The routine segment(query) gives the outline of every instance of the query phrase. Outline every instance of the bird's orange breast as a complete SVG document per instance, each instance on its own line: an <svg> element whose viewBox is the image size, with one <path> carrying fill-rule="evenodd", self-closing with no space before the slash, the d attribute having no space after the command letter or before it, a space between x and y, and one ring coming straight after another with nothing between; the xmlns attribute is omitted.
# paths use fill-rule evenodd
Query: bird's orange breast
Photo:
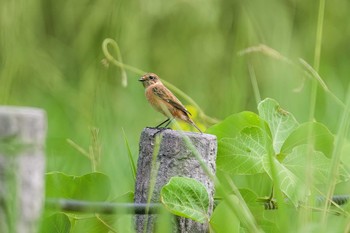
<svg viewBox="0 0 350 233"><path fill-rule="evenodd" d="M152 107L166 116L169 117L168 115L169 113L173 116L172 117L180 119L186 121L188 121L189 118L188 115L181 110L175 107L169 103L165 101L156 95L154 93L152 89L153 87L152 85L145 90L145 95L147 99L152 106Z"/></svg>

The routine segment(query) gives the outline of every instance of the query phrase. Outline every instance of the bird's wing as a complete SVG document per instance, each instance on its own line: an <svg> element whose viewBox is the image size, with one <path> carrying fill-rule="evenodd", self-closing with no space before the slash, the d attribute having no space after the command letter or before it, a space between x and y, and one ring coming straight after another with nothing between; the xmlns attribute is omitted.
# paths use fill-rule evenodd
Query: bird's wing
<svg viewBox="0 0 350 233"><path fill-rule="evenodd" d="M186 114L192 115L191 114L181 103L170 91L165 88L153 87L152 90L153 93L157 96L164 101L168 103L174 107L180 110Z"/></svg>

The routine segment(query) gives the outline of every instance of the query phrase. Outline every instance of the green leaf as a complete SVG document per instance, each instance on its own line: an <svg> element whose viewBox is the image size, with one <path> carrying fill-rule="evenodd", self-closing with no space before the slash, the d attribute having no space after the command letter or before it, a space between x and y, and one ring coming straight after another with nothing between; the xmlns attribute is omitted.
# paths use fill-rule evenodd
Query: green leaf
<svg viewBox="0 0 350 233"><path fill-rule="evenodd" d="M225 200L220 202L220 203L215 209L211 217L210 222L211 228L217 233L239 233L240 231L240 222L236 215L234 213L230 208L227 202ZM232 195L228 198L233 198L235 203L239 206L239 201L237 197Z"/></svg>
<svg viewBox="0 0 350 233"><path fill-rule="evenodd" d="M108 177L104 174L95 172L96 173L91 173L81 176L70 176L63 173L56 172L46 174L46 197L53 198L60 198L75 199L93 201L102 201L106 200L109 195L111 187L110 181Z"/></svg>
<svg viewBox="0 0 350 233"><path fill-rule="evenodd" d="M120 202L118 203L124 202L122 203L129 202L134 202L134 192L130 191L127 192L121 195L109 198L112 202Z"/></svg>
<svg viewBox="0 0 350 233"><path fill-rule="evenodd" d="M266 123L260 119L260 117L256 114L252 112L244 111L246 112L241 112L230 116L221 122L207 129L206 133L213 134L217 136L218 140L219 140L223 138L235 138L241 131L242 130L247 127L253 127L253 126L265 128L266 127Z"/></svg>
<svg viewBox="0 0 350 233"><path fill-rule="evenodd" d="M234 139L228 138L221 139L218 144L217 165L218 169L230 174L252 174L263 173L264 171L262 164L262 158L273 151L270 137L260 128L256 127L250 127L242 130L238 136Z"/></svg>
<svg viewBox="0 0 350 233"><path fill-rule="evenodd" d="M63 213L57 213L53 215L44 219L43 221L39 232L44 233L49 233L47 232L54 233L70 233L71 225L70 221L67 215Z"/></svg>
<svg viewBox="0 0 350 233"><path fill-rule="evenodd" d="M114 230L112 231L111 232L117 232L117 231L114 224L119 221L120 215L105 215L96 214L92 215L87 215L81 216L81 215L75 220L74 224L70 233L107 233L111 231L108 230ZM129 224L125 221L121 224L127 225Z"/></svg>
<svg viewBox="0 0 350 233"><path fill-rule="evenodd" d="M258 201L257 203L257 198L258 198L257 194L251 190L246 188L242 188L244 189L239 189L239 191L242 197L248 206L249 205L257 205L257 204L259 205Z"/></svg>
<svg viewBox="0 0 350 233"><path fill-rule="evenodd" d="M301 145L294 148L292 152L286 156L286 157L281 164L275 157L267 158L269 157L263 157L263 165L265 170L278 187L291 201L296 206L298 206L298 202L304 200L309 195L311 190L313 190L314 186L307 188L306 178L309 174L312 179L312 184L314 185L318 183L320 184L328 182L331 163L331 160L325 156L322 152L314 151L313 150L309 151L308 145ZM345 181L349 179L349 174L343 166L340 166L338 181L339 182ZM271 167L273 166L276 172L277 173L273 173ZM307 157L310 152L310 157Z"/></svg>
<svg viewBox="0 0 350 233"><path fill-rule="evenodd" d="M265 170L281 191L283 191L286 196L290 199L294 206L298 206L298 202L304 199L308 193L308 191L305 186L301 179L298 178L295 174L282 164L273 156L269 157L264 155L263 160L263 165ZM273 172L272 167L274 168L275 173Z"/></svg>
<svg viewBox="0 0 350 233"><path fill-rule="evenodd" d="M288 137L285 141L281 149L281 153L286 154L290 153L293 149L295 147L299 145L308 144L312 141L313 147L314 145L315 150L323 152L328 158L330 158L333 150L334 137L332 133L328 129L327 127L320 123L314 122L308 122L303 124L302 124L295 129Z"/></svg>
<svg viewBox="0 0 350 233"><path fill-rule="evenodd" d="M278 154L285 140L298 125L298 123L292 114L284 110L279 106L278 102L272 99L268 98L259 103L258 108L259 114L261 118L265 120L268 124L271 131L273 144L274 149L276 154Z"/></svg>
<svg viewBox="0 0 350 233"><path fill-rule="evenodd" d="M192 219L199 222L204 223L209 219L208 215L209 199L208 193L204 185L200 182L196 180L191 178L181 177L172 177L169 182L169 183L164 186L161 191L161 201L170 212L176 215Z"/></svg>
<svg viewBox="0 0 350 233"><path fill-rule="evenodd" d="M309 151L308 145L302 145L295 147L291 153L287 155L283 162L284 166L287 168L302 180L304 180L307 175L311 175L313 183L317 183L321 184L323 183L327 183L329 178L330 173L331 159L327 158L322 152L314 151ZM339 172L338 182L345 181L349 179L349 175L342 165ZM310 172L312 174L306 174ZM308 158L309 152L310 154Z"/></svg>

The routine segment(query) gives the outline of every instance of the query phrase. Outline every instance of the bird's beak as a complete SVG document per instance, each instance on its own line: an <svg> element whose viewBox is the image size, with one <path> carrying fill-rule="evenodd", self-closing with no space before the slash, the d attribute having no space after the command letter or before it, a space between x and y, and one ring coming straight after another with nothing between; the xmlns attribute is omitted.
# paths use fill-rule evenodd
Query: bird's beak
<svg viewBox="0 0 350 233"><path fill-rule="evenodd" d="M142 76L138 81L143 82L145 81Z"/></svg>

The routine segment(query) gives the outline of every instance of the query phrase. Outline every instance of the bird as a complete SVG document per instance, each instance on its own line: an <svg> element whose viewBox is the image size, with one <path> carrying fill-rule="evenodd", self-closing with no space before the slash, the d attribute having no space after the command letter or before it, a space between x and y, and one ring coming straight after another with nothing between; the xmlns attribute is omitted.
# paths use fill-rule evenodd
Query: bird
<svg viewBox="0 0 350 233"><path fill-rule="evenodd" d="M160 79L156 74L152 73L145 73L139 80L143 85L145 89L145 94L146 98L153 108L167 117L167 119L155 128L158 128L165 124L165 128L170 124L172 120L177 119L181 120L188 123L193 126L201 133L202 132L196 125L190 117L192 115L169 89L164 86Z"/></svg>

